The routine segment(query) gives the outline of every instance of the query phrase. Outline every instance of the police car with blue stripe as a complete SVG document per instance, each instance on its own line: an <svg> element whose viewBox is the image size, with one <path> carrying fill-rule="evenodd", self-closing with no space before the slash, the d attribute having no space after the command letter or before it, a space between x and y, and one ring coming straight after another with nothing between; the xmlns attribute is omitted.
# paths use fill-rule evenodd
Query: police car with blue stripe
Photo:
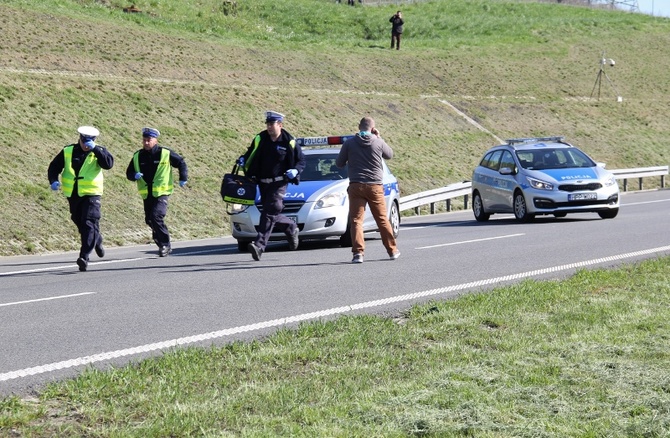
<svg viewBox="0 0 670 438"><path fill-rule="evenodd" d="M605 169L604 163L597 163L581 150L564 141L562 137L543 137L513 139L507 140L506 144L493 147L486 152L473 172L472 183L472 210L477 221L487 221L493 213L513 213L519 222L528 222L538 215L552 215L556 217L563 217L570 213L596 212L602 219L610 219L617 216L619 209L619 187L614 175Z"/></svg>
<svg viewBox="0 0 670 438"><path fill-rule="evenodd" d="M284 200L284 209L282 213L298 223L300 240L320 240L330 238L339 238L341 246L351 246L350 228L348 221L349 204L347 190L349 183L347 168L340 169L335 164L340 145L353 136L330 136L326 137L309 137L297 138L296 142L302 147L307 164L300 176L300 181L298 185L289 184ZM261 212L260 196L257 192L255 205L249 207L241 205L232 205L229 211L231 219L232 236L237 240L239 251L246 251L248 243L256 238ZM400 223L399 205L400 193L398 181L384 161L383 166L383 183L387 212L392 228L394 236L398 236ZM377 224L367 208L364 223L364 232L378 231ZM283 233L272 233L270 240L285 241L287 236Z"/></svg>

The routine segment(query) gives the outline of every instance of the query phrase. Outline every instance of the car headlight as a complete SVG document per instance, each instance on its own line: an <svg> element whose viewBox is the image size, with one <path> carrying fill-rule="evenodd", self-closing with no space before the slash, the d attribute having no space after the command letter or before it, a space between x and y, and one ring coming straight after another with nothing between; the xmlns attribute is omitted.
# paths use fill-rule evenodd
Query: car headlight
<svg viewBox="0 0 670 438"><path fill-rule="evenodd" d="M615 177L612 175L606 179L604 183L607 187L617 184Z"/></svg>
<svg viewBox="0 0 670 438"><path fill-rule="evenodd" d="M315 209L326 208L335 206L339 206L343 205L346 198L346 192L337 192L335 193L331 193L324 196L317 201L315 205Z"/></svg>
<svg viewBox="0 0 670 438"><path fill-rule="evenodd" d="M249 207L248 205L236 204L229 204L229 206L227 207L229 214L238 214L243 212Z"/></svg>
<svg viewBox="0 0 670 438"><path fill-rule="evenodd" d="M537 179L529 177L527 177L527 179L531 187L540 190L545 190L549 191L553 190L554 186L552 183L547 182Z"/></svg>

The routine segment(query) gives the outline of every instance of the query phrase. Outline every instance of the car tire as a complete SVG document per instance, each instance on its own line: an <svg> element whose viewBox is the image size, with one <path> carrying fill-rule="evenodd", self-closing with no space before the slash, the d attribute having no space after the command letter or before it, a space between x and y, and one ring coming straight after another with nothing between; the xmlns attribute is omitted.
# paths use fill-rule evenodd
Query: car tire
<svg viewBox="0 0 670 438"><path fill-rule="evenodd" d="M340 237L340 246L343 247L352 247L351 228L350 224L348 221L347 226L345 231Z"/></svg>
<svg viewBox="0 0 670 438"><path fill-rule="evenodd" d="M617 207L616 209L612 209L598 212L598 215L603 219L611 219L615 218L618 214L619 210Z"/></svg>
<svg viewBox="0 0 670 438"><path fill-rule="evenodd" d="M474 192L473 199L472 208L475 218L479 222L485 222L490 218L490 214L486 213L483 204L483 202L479 193L480 192Z"/></svg>
<svg viewBox="0 0 670 438"><path fill-rule="evenodd" d="M252 241L241 240L237 240L237 243L238 251L243 253L248 252L248 244Z"/></svg>
<svg viewBox="0 0 670 438"><path fill-rule="evenodd" d="M399 208L397 202L394 200L392 204L389 216L389 220L393 234L394 238L397 238L399 234L400 222L401 221L400 217Z"/></svg>
<svg viewBox="0 0 670 438"><path fill-rule="evenodd" d="M524 195L521 191L516 191L513 198L513 208L515 217L518 221L523 223L531 221L534 219L534 215L528 213L528 210Z"/></svg>

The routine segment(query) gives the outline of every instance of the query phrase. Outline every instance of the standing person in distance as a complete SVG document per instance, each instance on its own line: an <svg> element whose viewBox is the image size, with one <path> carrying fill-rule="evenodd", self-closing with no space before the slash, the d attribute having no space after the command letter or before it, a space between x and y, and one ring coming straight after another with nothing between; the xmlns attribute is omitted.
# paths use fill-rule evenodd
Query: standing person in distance
<svg viewBox="0 0 670 438"><path fill-rule="evenodd" d="M397 13L388 20L392 23L391 42L391 49L395 47L398 51L400 47L401 36L403 32L403 28L404 20L402 19L402 15L401 11L397 11Z"/></svg>
<svg viewBox="0 0 670 438"><path fill-rule="evenodd" d="M340 169L348 165L348 170L350 183L348 188L349 202L349 219L351 226L352 248L353 258L351 263L363 263L364 259L365 244L363 226L366 205L368 205L378 227L383 243L391 260L397 260L400 255L389 219L386 214L386 207L383 184L383 159L392 159L393 151L380 136L374 121L371 117L363 117L359 124L359 132L343 144L336 160L336 164Z"/></svg>
<svg viewBox="0 0 670 438"><path fill-rule="evenodd" d="M301 148L290 133L283 129L284 114L269 110L265 114L266 129L255 136L245 154L238 159L237 163L244 169L245 175L254 178L259 185L262 207L262 211L256 239L247 246L254 260L259 261L265 249L274 228L286 234L290 250L297 250L299 243L299 231L296 223L281 213L284 207L283 200L289 183L299 184L300 174L305 166L305 158Z"/></svg>
<svg viewBox="0 0 670 438"><path fill-rule="evenodd" d="M152 237L159 249L159 257L166 257L171 251L171 245L169 232L164 220L167 213L169 196L173 193L173 182L172 167L177 168L179 173L179 184L181 188L187 184L188 172L185 160L175 152L158 144L159 130L154 128L146 127L142 131L142 149L136 151L127 168L126 175L128 180L137 182L137 187L144 204L145 221L152 231Z"/></svg>
<svg viewBox="0 0 670 438"><path fill-rule="evenodd" d="M77 227L81 238L81 242L79 256L76 262L81 272L86 271L89 263L89 255L94 249L99 258L104 257L103 237L99 228L99 223L101 216L101 197L103 193L103 171L113 168L114 158L108 150L94 142L100 134L97 128L90 126L82 126L78 129L79 137L78 142L66 146L53 159L48 168L48 178L52 190L56 191L62 187L63 194L68 198L71 219ZM62 172L61 181L59 183L59 176Z"/></svg>

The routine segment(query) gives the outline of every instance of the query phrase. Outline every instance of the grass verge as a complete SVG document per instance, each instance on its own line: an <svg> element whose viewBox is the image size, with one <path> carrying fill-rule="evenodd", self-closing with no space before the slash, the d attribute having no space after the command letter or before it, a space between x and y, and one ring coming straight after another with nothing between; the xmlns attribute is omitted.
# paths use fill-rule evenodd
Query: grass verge
<svg viewBox="0 0 670 438"><path fill-rule="evenodd" d="M525 281L519 284L453 300L416 306L400 317L350 316L331 321L305 323L294 329L283 329L264 340L207 349L192 348L167 352L165 356L106 371L89 369L78 378L52 384L33 401L12 397L0 400L0 431L7 436L138 436L316 436L367 437L371 436L582 437L668 437L670 420L670 258L665 257L609 270L580 271L567 281Z"/></svg>

